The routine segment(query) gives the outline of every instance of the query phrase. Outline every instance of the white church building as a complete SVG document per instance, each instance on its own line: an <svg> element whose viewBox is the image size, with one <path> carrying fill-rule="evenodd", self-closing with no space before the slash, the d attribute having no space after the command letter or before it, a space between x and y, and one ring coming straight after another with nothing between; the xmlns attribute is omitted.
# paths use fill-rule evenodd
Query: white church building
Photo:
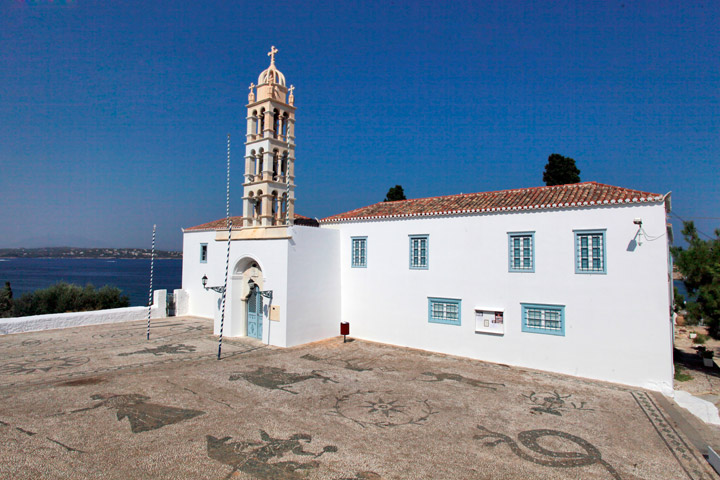
<svg viewBox="0 0 720 480"><path fill-rule="evenodd" d="M223 330L224 336L248 336L274 346L287 347L340 335L340 322L348 322L355 338L654 389L673 388L672 282L668 247L671 235L666 219L671 197L593 182L384 202L316 221L294 214L295 180L294 94L275 64L273 46L270 66L259 75L258 84L250 86L243 186L243 216L233 217L230 239L226 218L183 230L183 262L182 287L187 298L187 314L215 319L214 332L219 335L226 262L229 267Z"/></svg>

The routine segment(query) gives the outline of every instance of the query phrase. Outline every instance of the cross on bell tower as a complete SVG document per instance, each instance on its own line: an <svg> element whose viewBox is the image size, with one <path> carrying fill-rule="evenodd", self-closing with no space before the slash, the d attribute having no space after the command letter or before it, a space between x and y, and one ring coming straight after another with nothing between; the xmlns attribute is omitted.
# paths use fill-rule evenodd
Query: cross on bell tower
<svg viewBox="0 0 720 480"><path fill-rule="evenodd" d="M295 117L294 96L291 91L289 99L284 75L275 67L275 56L279 51L273 45L267 55L271 57L269 67L261 72L256 85L251 84L247 108L246 162L243 189L243 227L264 227L292 225L294 218L294 172L295 148L294 127ZM253 92L254 87L257 91L257 96Z"/></svg>

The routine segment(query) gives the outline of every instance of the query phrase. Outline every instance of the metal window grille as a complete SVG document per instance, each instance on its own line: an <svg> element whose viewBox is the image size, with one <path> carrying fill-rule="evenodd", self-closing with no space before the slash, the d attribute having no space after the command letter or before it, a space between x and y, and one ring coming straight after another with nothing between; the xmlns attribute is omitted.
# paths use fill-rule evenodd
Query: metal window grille
<svg viewBox="0 0 720 480"><path fill-rule="evenodd" d="M411 237L411 258L410 262L412 268L422 268L427 267L427 237Z"/></svg>
<svg viewBox="0 0 720 480"><path fill-rule="evenodd" d="M366 239L362 238L352 239L352 267L366 267Z"/></svg>
<svg viewBox="0 0 720 480"><path fill-rule="evenodd" d="M602 233L590 233L586 234L577 234L577 249L578 253L577 258L577 266L579 271L596 272L600 272L604 271L604 247L603 242L604 238Z"/></svg>
<svg viewBox="0 0 720 480"><path fill-rule="evenodd" d="M518 235L516 236L511 236L511 265L514 270L533 270L533 262L532 253L533 249L532 242L532 235Z"/></svg>
<svg viewBox="0 0 720 480"><path fill-rule="evenodd" d="M528 307L525 311L525 318L526 326L534 329L538 329L554 331L562 331L562 318L560 310L544 308L538 308Z"/></svg>
<svg viewBox="0 0 720 480"><path fill-rule="evenodd" d="M458 304L453 302L448 303L436 301L433 301L431 305L431 312L432 320L448 323L457 323L459 316L459 311Z"/></svg>

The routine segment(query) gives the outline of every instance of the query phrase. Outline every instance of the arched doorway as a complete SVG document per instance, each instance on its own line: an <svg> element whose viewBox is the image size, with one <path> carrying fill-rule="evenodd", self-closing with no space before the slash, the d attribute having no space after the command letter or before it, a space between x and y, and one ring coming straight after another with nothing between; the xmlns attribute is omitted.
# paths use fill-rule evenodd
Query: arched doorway
<svg viewBox="0 0 720 480"><path fill-rule="evenodd" d="M238 261L233 269L232 282L231 326L229 336L246 336L262 340L263 326L263 299L259 292L264 287L264 277L258 262L250 257L244 257Z"/></svg>

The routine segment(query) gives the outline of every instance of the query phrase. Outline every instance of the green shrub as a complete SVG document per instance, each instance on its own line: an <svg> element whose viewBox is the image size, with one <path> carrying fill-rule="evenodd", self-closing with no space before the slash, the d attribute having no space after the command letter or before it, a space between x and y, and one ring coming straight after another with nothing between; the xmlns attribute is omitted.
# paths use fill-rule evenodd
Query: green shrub
<svg viewBox="0 0 720 480"><path fill-rule="evenodd" d="M701 345L706 343L708 339L708 336L703 334L698 333L695 339L693 339L693 343L696 344Z"/></svg>
<svg viewBox="0 0 720 480"><path fill-rule="evenodd" d="M64 282L60 282L47 288L24 294L13 302L12 311L12 316L18 317L23 316L57 313L88 311L127 307L129 303L129 297L122 294L121 290L116 287L104 286L97 291L93 285L89 284L84 287Z"/></svg>

